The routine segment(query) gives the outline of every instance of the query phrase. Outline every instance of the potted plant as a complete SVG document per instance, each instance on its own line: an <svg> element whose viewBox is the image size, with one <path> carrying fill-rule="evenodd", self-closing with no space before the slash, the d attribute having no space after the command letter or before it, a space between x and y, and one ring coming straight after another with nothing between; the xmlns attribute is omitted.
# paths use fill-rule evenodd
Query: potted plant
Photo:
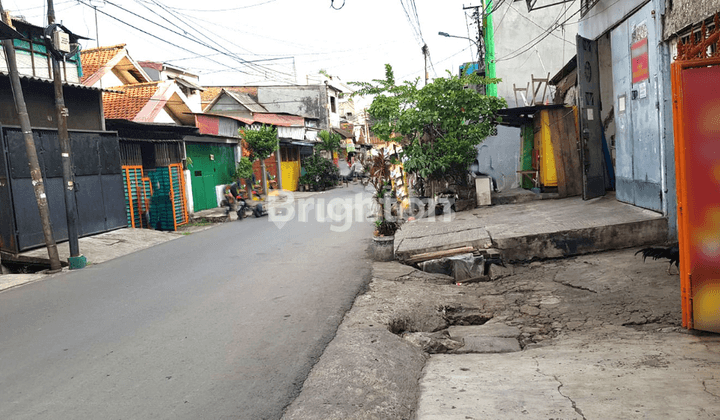
<svg viewBox="0 0 720 420"><path fill-rule="evenodd" d="M312 155L305 158L303 162L303 167L305 168L306 174L301 177L301 182L307 182L314 191L323 191L334 186L339 178L339 170L333 163L333 162L319 155Z"/></svg>
<svg viewBox="0 0 720 420"><path fill-rule="evenodd" d="M378 214L375 223L376 228L373 237L373 250L374 258L378 261L390 261L394 260L394 235L400 228L400 224L397 220L393 220L388 207L386 210L386 205L389 204L387 199L391 197L392 193L391 168L394 162L382 152L378 151L374 151L367 164L366 172L368 173L369 180L375 191L374 198L378 206Z"/></svg>

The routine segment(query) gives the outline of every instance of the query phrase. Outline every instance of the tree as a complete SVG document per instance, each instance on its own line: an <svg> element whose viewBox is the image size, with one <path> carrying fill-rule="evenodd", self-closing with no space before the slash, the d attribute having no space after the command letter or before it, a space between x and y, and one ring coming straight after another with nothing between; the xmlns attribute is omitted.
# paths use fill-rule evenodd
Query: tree
<svg viewBox="0 0 720 420"><path fill-rule="evenodd" d="M271 126L267 126L263 124L258 130L248 129L240 129L239 132L247 144L250 152L250 161L253 162L260 159L262 170L262 185L264 194L267 194L267 179L265 161L271 154L278 150L278 143L277 130Z"/></svg>
<svg viewBox="0 0 720 420"><path fill-rule="evenodd" d="M330 153L330 157L332 158L332 153L341 149L341 145L342 137L338 134L334 132L330 132L326 130L319 131L318 137L321 141L314 147L318 150L322 151L326 151Z"/></svg>
<svg viewBox="0 0 720 420"><path fill-rule="evenodd" d="M412 82L406 81L400 85L396 84L392 67L388 64L385 71L385 78L371 82L355 82L351 84L361 87L355 95L376 95L368 111L373 121L372 130L380 138L386 141L399 141L403 146L404 167L407 172L417 174L421 179L434 180L450 178L456 183L463 184L466 179L467 169L476 157L476 146L489 136L499 120L497 112L507 106L505 100L501 98L486 96L467 86L496 83L499 79L489 79L473 74L460 77L449 74L447 78L438 78L422 88L418 88L419 78Z"/></svg>
<svg viewBox="0 0 720 420"><path fill-rule="evenodd" d="M253 171L253 162L247 157L243 156L238 164L237 164L235 173L233 177L237 180L241 179L245 180L246 187L246 191L249 197L251 197L251 186L249 181L252 177Z"/></svg>

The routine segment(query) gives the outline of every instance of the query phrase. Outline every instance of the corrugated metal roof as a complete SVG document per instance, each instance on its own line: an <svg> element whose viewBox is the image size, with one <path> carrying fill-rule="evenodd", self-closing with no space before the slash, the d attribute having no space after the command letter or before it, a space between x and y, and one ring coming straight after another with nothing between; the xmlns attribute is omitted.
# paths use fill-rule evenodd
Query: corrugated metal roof
<svg viewBox="0 0 720 420"><path fill-rule="evenodd" d="M241 92L235 92L224 89L222 90L225 92L245 107L252 113L267 113L267 109L262 106L253 100L248 94Z"/></svg>
<svg viewBox="0 0 720 420"><path fill-rule="evenodd" d="M305 118L303 117L290 115L286 115L267 113L258 113L249 118L210 113L202 113L201 115L207 115L232 119L242 122L249 125L255 123L267 124L282 127L304 127Z"/></svg>
<svg viewBox="0 0 720 420"><path fill-rule="evenodd" d="M187 87L187 88L201 91L205 90L205 88L181 77L170 78L180 85Z"/></svg>
<svg viewBox="0 0 720 420"><path fill-rule="evenodd" d="M103 89L74 83L62 82L63 86L67 86L80 89L87 90L99 91L114 92L114 90ZM51 84L53 84L55 80L33 76L20 74L20 80L26 80L40 82ZM9 77L9 73L0 70L0 75Z"/></svg>

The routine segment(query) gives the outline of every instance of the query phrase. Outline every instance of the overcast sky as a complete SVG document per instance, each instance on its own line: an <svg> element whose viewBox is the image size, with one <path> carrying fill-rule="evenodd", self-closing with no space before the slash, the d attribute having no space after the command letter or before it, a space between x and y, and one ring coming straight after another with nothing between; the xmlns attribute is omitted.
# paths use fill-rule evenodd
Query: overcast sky
<svg viewBox="0 0 720 420"><path fill-rule="evenodd" d="M55 0L56 18L76 34L96 38L95 11L90 5L97 6L98 36L101 46L125 43L132 57L138 61L149 60L164 62L183 67L200 76L201 83L210 86L260 83L267 79L304 84L307 75L316 76L321 68L345 82L383 78L385 62L391 64L398 79L412 79L423 76L424 61L421 49L423 41L428 45L431 59L430 77L443 77L448 69L455 73L461 64L472 60L475 53L470 41L438 36L440 30L454 35L475 37L475 27L466 25L467 19L463 6L479 4L479 0L415 0L344 0L334 0L335 10L331 6L331 0L210 0L204 1L178 0ZM36 25L45 25L47 0L3 0L4 8ZM84 42L83 48L96 47L95 40Z"/></svg>

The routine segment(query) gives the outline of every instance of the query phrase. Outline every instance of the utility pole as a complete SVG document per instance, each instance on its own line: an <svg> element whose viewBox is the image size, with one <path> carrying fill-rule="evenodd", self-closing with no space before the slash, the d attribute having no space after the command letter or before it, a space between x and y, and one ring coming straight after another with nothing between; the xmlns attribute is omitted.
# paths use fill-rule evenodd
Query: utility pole
<svg viewBox="0 0 720 420"><path fill-rule="evenodd" d="M71 269L80 269L86 267L86 258L80 254L79 247L77 219L77 210L74 179L72 167L71 147L67 123L68 110L65 105L62 83L62 74L58 58L62 52L57 50L53 40L58 32L63 33L60 29L55 26L55 16L53 0L48 0L48 29L45 34L51 38L47 40L51 55L54 82L56 115L58 127L58 133L63 171L63 180L67 227L70 252L69 263Z"/></svg>
<svg viewBox="0 0 720 420"><path fill-rule="evenodd" d="M427 85L429 77L428 70L428 61L429 49L427 45L428 44L424 44L422 48L422 52L424 56L425 67L424 65L425 72L424 76L425 80L425 85Z"/></svg>
<svg viewBox="0 0 720 420"><path fill-rule="evenodd" d="M43 233L49 256L51 273L62 270L58 252L51 225L48 202L31 127L29 116L24 98L17 65L14 45L12 39L5 39L3 43L10 75L12 90L19 119L24 138L32 182L41 221ZM5 13L0 0L0 13L4 22L11 26L12 22Z"/></svg>
<svg viewBox="0 0 720 420"><path fill-rule="evenodd" d="M485 75L484 45L483 28L481 20L481 14L480 10L481 6L464 6L462 10L474 10L473 14L473 18L475 18L478 31L478 36L476 44L478 51L477 50L478 58L478 71L483 75Z"/></svg>

